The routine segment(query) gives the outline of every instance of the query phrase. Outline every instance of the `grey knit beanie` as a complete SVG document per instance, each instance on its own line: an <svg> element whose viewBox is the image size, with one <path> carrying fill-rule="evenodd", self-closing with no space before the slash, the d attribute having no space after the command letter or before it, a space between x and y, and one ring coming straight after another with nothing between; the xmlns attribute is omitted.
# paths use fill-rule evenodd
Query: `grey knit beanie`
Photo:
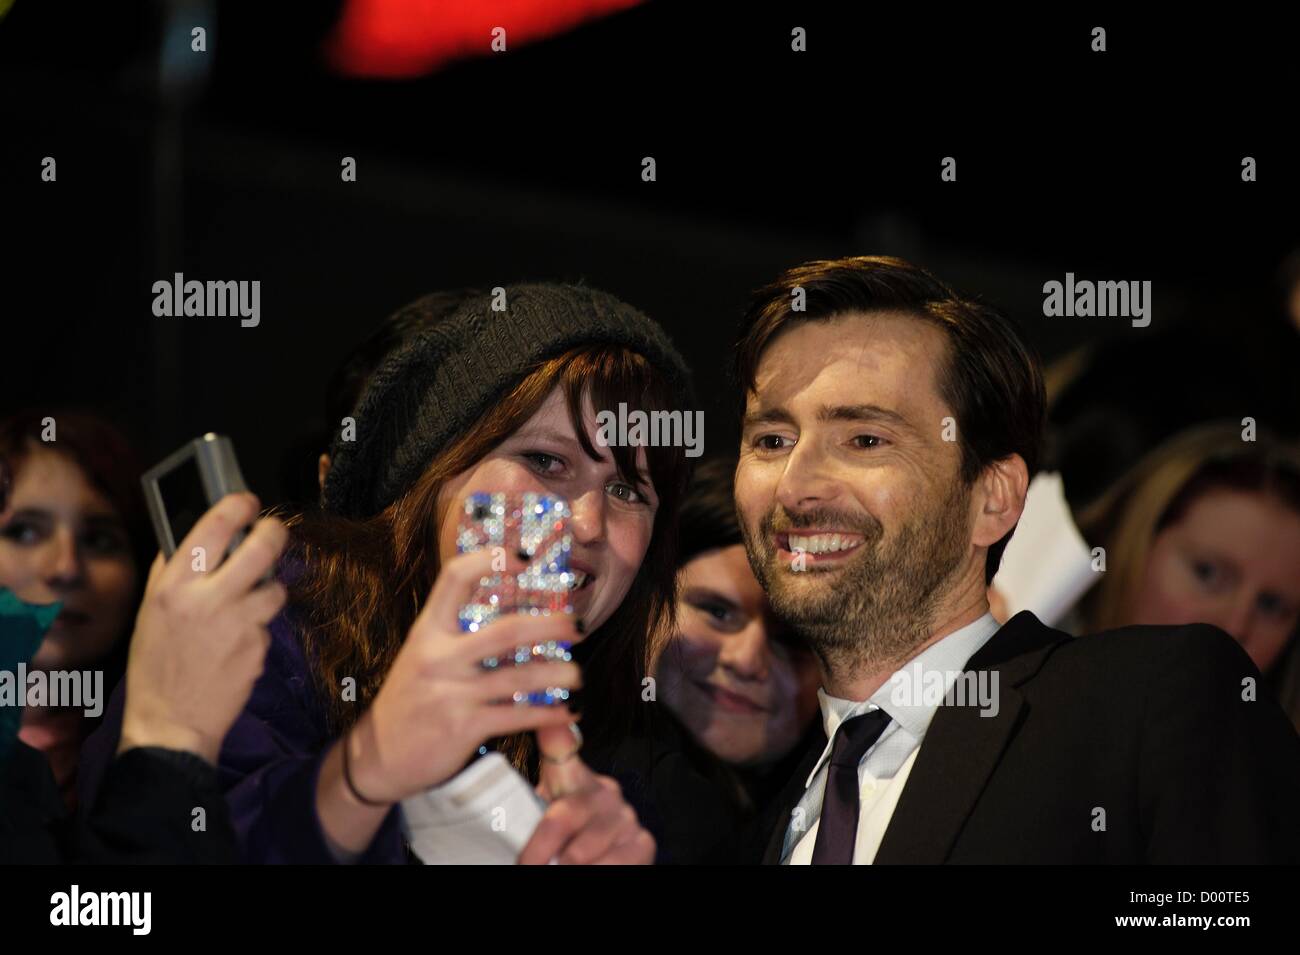
<svg viewBox="0 0 1300 955"><path fill-rule="evenodd" d="M408 490L438 451L475 424L484 413L542 361L582 345L623 345L642 355L663 374L685 410L695 403L688 367L658 324L634 308L601 291L583 286L545 283L505 287L505 311L492 312L490 295L473 296L449 315L421 330L381 362L367 383L352 417L356 419L355 440L345 441L337 434L330 449L331 465L321 494L324 509L349 517L368 517L382 510ZM423 308L423 298L403 308L399 313Z"/></svg>

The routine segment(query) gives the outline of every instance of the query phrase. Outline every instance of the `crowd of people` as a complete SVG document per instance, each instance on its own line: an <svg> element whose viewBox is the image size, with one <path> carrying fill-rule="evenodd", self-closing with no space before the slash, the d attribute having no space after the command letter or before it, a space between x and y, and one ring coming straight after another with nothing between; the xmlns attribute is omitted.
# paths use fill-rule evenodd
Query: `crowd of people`
<svg viewBox="0 0 1300 955"><path fill-rule="evenodd" d="M403 829L401 802L452 781L482 751L500 752L546 802L542 820L517 858L536 863L1300 862L1300 453L1294 420L1202 420L1163 435L1073 511L1084 541L1105 551L1104 571L1054 628L989 591L1036 473L1056 467L1071 486L1070 455L1047 453L1064 393L1007 317L899 258L859 257L797 265L754 294L731 357L742 440L695 467L681 447L602 443L595 420L602 409L689 410L695 402L691 372L661 326L633 307L591 287L553 283L507 286L503 300L475 288L433 293L401 309L358 346L327 384L333 443L318 450L319 503L293 510L240 493L215 502L168 560L157 554L142 500L138 457L113 425L91 414L36 408L0 421L0 619L7 651L0 669L103 671L107 697L98 715L71 706L0 706L0 860L18 862L401 863L415 861ZM470 491L547 492L571 505L574 615L507 615L468 635L456 619L495 555L457 552L457 509ZM571 641L573 659L486 670L480 660L546 641ZM989 675L994 698L954 699L964 674ZM522 706L512 700L547 687L569 691L568 705ZM193 547L218 555L249 525L252 531L216 566L194 570Z"/></svg>

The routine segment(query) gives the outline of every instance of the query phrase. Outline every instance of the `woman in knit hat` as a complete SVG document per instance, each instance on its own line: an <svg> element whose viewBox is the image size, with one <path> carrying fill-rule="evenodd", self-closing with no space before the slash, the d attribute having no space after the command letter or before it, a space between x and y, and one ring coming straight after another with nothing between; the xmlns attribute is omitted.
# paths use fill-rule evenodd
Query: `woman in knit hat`
<svg viewBox="0 0 1300 955"><path fill-rule="evenodd" d="M682 762L657 726L663 717L647 691L648 631L673 606L675 515L689 472L683 447L598 446L595 414L604 409L689 410L694 399L686 366L656 323L610 295L582 286L539 284L506 287L503 298L471 296L447 317L432 319L379 364L331 448L320 513L294 519L289 611L274 623L265 676L223 748L222 768L235 780L227 796L250 861L405 861L397 803L453 777L484 743L495 747L550 797L569 796L568 810L544 821L520 861L650 861L656 853L641 824L663 838L675 809L664 804L665 785L699 817L711 812L711 784ZM566 498L572 509L572 565L582 580L573 597L579 631L567 617L502 619L471 636L456 632L455 609L467 602L473 582L489 571L488 554L456 555L455 530L460 505L470 491L540 491ZM574 663L537 663L485 674L476 666L489 639L506 646L567 638L575 641ZM543 687L578 687L583 733L570 735L567 707L513 706L492 701ZM658 852L660 861L692 861L695 847L673 845L671 836ZM403 311L433 308L423 299Z"/></svg>

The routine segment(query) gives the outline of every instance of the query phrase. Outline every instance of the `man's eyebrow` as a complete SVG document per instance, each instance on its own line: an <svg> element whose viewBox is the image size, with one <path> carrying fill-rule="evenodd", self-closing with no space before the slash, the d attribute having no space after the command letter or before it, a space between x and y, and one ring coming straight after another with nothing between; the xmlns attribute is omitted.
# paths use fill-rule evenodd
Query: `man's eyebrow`
<svg viewBox="0 0 1300 955"><path fill-rule="evenodd" d="M793 416L783 408L778 407L746 413L742 422L743 429L761 425L772 424L788 424L793 423Z"/></svg>
<svg viewBox="0 0 1300 955"><path fill-rule="evenodd" d="M819 421L883 421L908 430L914 430L906 418L898 412L872 404L824 406L819 410L818 417Z"/></svg>
<svg viewBox="0 0 1300 955"><path fill-rule="evenodd" d="M855 422L883 421L910 431L916 431L908 420L898 412L873 404L823 406L819 409L817 417L820 422L842 421ZM746 414L743 420L743 427L748 428L768 424L794 424L794 417L785 408L777 407L757 411Z"/></svg>

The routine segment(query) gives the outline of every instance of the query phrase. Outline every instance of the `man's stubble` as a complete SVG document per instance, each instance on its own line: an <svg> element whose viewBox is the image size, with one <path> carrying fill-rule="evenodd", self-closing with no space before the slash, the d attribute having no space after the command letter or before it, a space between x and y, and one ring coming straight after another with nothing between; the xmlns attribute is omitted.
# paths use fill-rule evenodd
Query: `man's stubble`
<svg viewBox="0 0 1300 955"><path fill-rule="evenodd" d="M931 635L937 611L952 578L968 552L970 540L969 513L971 489L960 481L942 501L903 525L889 543L883 542L883 527L871 515L852 515L821 509L793 517L782 510L765 515L756 536L742 520L747 557L776 614L788 623L820 658L826 672L841 682L903 664ZM827 572L811 568L797 572L779 562L772 542L773 532L831 526L863 534L864 541L842 567Z"/></svg>

